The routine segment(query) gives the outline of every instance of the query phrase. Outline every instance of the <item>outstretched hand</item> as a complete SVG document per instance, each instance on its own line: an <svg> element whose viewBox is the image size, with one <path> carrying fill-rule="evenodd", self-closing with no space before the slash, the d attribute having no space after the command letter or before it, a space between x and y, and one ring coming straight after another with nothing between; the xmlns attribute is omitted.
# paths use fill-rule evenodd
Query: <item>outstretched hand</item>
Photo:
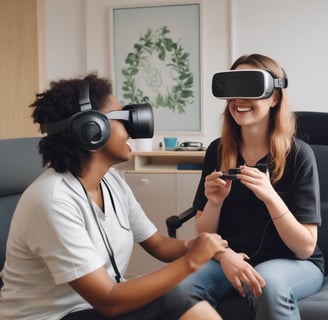
<svg viewBox="0 0 328 320"><path fill-rule="evenodd" d="M228 249L222 254L218 255L218 259L220 262L222 269L226 276L229 281L238 292L245 298L246 294L244 286L247 286L248 290L255 296L261 295L262 289L265 285L265 281L259 273L245 260L249 259L247 255L243 253L237 253L230 249Z"/></svg>

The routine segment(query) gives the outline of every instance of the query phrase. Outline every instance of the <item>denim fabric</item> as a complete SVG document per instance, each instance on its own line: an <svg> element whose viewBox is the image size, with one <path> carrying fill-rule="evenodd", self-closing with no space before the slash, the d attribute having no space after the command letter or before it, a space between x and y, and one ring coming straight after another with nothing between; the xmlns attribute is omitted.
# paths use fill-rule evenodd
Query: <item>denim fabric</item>
<svg viewBox="0 0 328 320"><path fill-rule="evenodd" d="M256 311L256 319L277 320L301 320L297 301L309 296L317 292L321 289L323 282L323 275L319 268L309 261L278 259L262 262L254 268L262 275L266 282L266 285L261 296L253 299L254 307Z"/></svg>
<svg viewBox="0 0 328 320"><path fill-rule="evenodd" d="M321 289L323 281L323 275L319 268L311 262L307 261L282 259L274 259L259 264L255 268L262 276L266 280L266 285L261 296L256 298L250 295L249 298L255 311L255 319L260 320L301 320L297 301L313 294ZM220 265L217 261L212 260L195 273L186 278L179 286L186 290L207 300L213 305L216 309L224 297L235 290L226 278Z"/></svg>

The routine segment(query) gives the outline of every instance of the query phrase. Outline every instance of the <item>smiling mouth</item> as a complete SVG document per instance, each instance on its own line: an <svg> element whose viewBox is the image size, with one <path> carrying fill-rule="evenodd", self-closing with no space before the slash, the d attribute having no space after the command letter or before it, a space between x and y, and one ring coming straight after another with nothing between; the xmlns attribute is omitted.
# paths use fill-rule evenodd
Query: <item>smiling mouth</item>
<svg viewBox="0 0 328 320"><path fill-rule="evenodd" d="M251 107L241 106L237 106L236 109L236 111L241 113L245 112L249 112L253 110L253 108Z"/></svg>

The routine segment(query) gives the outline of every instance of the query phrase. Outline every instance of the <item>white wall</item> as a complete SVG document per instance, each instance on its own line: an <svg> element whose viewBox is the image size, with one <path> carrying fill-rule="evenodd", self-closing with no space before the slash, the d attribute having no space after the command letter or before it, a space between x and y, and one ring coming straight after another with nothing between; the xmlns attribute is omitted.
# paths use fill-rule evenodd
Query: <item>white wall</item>
<svg viewBox="0 0 328 320"><path fill-rule="evenodd" d="M258 52L269 55L278 61L285 69L288 75L290 85L288 89L291 105L294 110L306 110L310 109L323 111L327 111L328 103L327 97L328 53L328 39L327 35L328 27L328 2L324 0L277 0L273 1L265 0L233 0L232 16L234 20L233 43L234 58L246 52Z"/></svg>
<svg viewBox="0 0 328 320"><path fill-rule="evenodd" d="M214 73L228 68L234 59L241 55L257 52L271 56L285 68L289 78L288 92L293 110L304 110L327 111L328 99L326 92L328 69L328 39L327 35L328 25L328 1L322 0L200 0L202 14L201 18L202 68L201 73L202 89L203 133L188 136L178 135L179 141L192 140L201 141L206 145L219 134L220 127L219 122L225 103L211 96L211 78ZM110 35L109 12L111 7L126 5L178 4L193 2L186 0L59 0L45 0L46 72L47 82L61 78L80 76L89 71L97 70L100 76L111 78L109 40ZM154 140L156 146L163 137L157 134Z"/></svg>

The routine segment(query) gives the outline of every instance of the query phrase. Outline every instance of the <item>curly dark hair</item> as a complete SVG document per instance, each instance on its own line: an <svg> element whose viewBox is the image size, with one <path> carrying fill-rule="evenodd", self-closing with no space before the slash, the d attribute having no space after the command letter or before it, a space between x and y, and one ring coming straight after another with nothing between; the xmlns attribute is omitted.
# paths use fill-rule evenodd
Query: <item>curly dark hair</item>
<svg viewBox="0 0 328 320"><path fill-rule="evenodd" d="M58 80L60 81L50 83L50 89L36 95L36 100L29 106L34 108L32 115L34 123L44 124L53 122L68 118L80 111L79 101L79 97L83 88L82 84L84 80L89 80L89 88L90 100L93 110L99 110L104 106L108 95L112 94L112 85L107 79L99 78L96 73L91 73L82 79ZM77 176L80 176L83 168L90 160L92 155L90 151L85 150L76 145L70 138L66 130L58 133L45 136L40 140L39 147L39 151L43 159L43 165L51 167L56 171L62 173L68 171Z"/></svg>

